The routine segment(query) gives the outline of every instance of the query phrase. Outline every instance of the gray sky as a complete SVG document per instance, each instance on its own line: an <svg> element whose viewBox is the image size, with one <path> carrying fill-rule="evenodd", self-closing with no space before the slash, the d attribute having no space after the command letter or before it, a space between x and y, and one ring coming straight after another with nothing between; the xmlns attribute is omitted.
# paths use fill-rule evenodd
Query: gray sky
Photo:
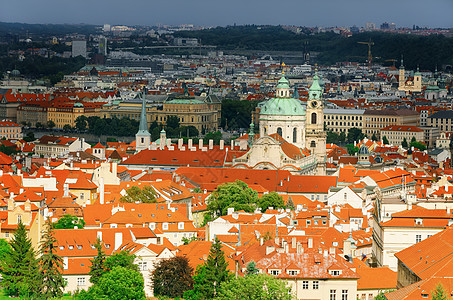
<svg viewBox="0 0 453 300"><path fill-rule="evenodd" d="M258 24L314 26L365 26L365 22L373 22L378 26L384 22L395 22L397 27L404 26L410 27L414 24L419 26L438 27L453 27L453 0L295 0L186 0L164 0L160 1L150 0L1 0L0 11L0 21L9 22L40 23L69 23L143 25L170 24L170 25L187 24L206 26L241 24Z"/></svg>

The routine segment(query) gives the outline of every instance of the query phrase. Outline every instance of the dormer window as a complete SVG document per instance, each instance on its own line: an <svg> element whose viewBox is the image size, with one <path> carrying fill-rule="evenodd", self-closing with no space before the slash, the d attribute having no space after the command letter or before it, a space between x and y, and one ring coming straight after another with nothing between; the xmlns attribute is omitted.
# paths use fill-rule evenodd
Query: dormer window
<svg viewBox="0 0 453 300"><path fill-rule="evenodd" d="M329 271L330 275L335 276L339 276L341 273L341 271L339 270L331 270Z"/></svg>
<svg viewBox="0 0 453 300"><path fill-rule="evenodd" d="M280 274L280 270L274 269L273 270L269 270L269 274L274 276L278 276Z"/></svg>
<svg viewBox="0 0 453 300"><path fill-rule="evenodd" d="M298 275L299 271L297 270L287 270L288 275L293 276L294 276Z"/></svg>
<svg viewBox="0 0 453 300"><path fill-rule="evenodd" d="M419 218L415 219L415 225L421 226L422 224L423 226L423 219Z"/></svg>
<svg viewBox="0 0 453 300"><path fill-rule="evenodd" d="M71 250L73 250L74 246L73 248L73 245L69 245L68 249Z"/></svg>

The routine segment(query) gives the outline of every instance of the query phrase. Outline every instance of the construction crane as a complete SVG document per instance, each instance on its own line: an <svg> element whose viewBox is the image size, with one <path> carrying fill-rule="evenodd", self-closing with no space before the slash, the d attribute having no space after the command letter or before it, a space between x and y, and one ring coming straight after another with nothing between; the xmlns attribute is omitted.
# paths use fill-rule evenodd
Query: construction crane
<svg viewBox="0 0 453 300"><path fill-rule="evenodd" d="M394 59L388 59L384 61L388 62L386 61L391 61L393 63L393 67L395 67L395 62L398 60Z"/></svg>
<svg viewBox="0 0 453 300"><path fill-rule="evenodd" d="M368 45L368 67L370 70L372 62L372 57L371 46L375 45L373 44L375 43L371 41L371 37L370 40L367 42L356 42L360 44L364 44Z"/></svg>

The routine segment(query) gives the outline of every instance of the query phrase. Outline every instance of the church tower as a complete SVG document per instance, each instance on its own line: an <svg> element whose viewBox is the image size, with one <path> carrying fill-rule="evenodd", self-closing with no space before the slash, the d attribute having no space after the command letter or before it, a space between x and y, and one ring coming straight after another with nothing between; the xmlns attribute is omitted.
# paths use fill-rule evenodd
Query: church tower
<svg viewBox="0 0 453 300"><path fill-rule="evenodd" d="M326 175L326 133L324 130L324 103L322 99L322 89L319 83L319 78L316 70L313 82L309 90L309 98L307 102L306 115L306 146L316 158L317 162L317 175Z"/></svg>
<svg viewBox="0 0 453 300"><path fill-rule="evenodd" d="M421 74L419 70L419 67L417 67L417 70L414 75L414 87L413 91L416 92L420 92L422 91L422 87L421 80L422 82Z"/></svg>
<svg viewBox="0 0 453 300"><path fill-rule="evenodd" d="M147 116L146 107L146 99L142 93L142 106L140 118L139 130L136 135L136 153L148 148L151 142L151 136L148 130Z"/></svg>
<svg viewBox="0 0 453 300"><path fill-rule="evenodd" d="M403 61L403 57L401 60L401 64L399 70L399 90L405 89L404 88L406 84L405 71L405 69Z"/></svg>

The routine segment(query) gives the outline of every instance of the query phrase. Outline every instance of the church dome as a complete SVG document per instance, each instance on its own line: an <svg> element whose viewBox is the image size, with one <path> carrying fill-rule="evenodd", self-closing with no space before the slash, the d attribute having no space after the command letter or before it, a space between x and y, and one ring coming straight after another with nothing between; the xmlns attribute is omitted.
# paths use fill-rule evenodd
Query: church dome
<svg viewBox="0 0 453 300"><path fill-rule="evenodd" d="M260 115L291 115L298 116L305 115L305 110L300 100L292 98L273 98L263 103L265 104L261 106Z"/></svg>
<svg viewBox="0 0 453 300"><path fill-rule="evenodd" d="M84 107L82 103L78 102L77 101L74 105L74 108L83 108Z"/></svg>
<svg viewBox="0 0 453 300"><path fill-rule="evenodd" d="M283 75L280 80L278 80L277 88L288 88L289 90L289 82Z"/></svg>
<svg viewBox="0 0 453 300"><path fill-rule="evenodd" d="M361 155L369 155L370 153L368 148L364 145L359 149L359 150L358 154Z"/></svg>

